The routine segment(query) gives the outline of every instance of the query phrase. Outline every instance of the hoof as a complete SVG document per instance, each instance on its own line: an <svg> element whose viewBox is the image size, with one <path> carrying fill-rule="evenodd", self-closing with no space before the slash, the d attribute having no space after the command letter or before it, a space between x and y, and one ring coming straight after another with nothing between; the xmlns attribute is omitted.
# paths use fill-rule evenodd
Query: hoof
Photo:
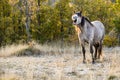
<svg viewBox="0 0 120 80"><path fill-rule="evenodd" d="M92 61L92 64L95 64L95 61Z"/></svg>
<svg viewBox="0 0 120 80"><path fill-rule="evenodd" d="M103 62L103 57L99 58L98 57L97 62Z"/></svg>
<svg viewBox="0 0 120 80"><path fill-rule="evenodd" d="M87 63L86 60L83 60L83 63L86 64Z"/></svg>
<svg viewBox="0 0 120 80"><path fill-rule="evenodd" d="M98 59L98 60L102 62L103 60L103 56L99 56Z"/></svg>

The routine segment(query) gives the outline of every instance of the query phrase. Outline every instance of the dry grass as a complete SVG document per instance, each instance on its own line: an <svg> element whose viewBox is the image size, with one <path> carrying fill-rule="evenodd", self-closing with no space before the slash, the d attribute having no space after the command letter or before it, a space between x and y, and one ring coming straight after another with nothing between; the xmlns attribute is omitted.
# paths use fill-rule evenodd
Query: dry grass
<svg viewBox="0 0 120 80"><path fill-rule="evenodd" d="M16 45L14 44L12 45L8 45L4 47L1 47L0 50L0 57L7 57L12 55L19 54L19 52L23 51L24 50L29 48L29 46L25 44L23 45L24 44L20 44Z"/></svg>
<svg viewBox="0 0 120 80"><path fill-rule="evenodd" d="M120 57L120 49L119 47L113 48L104 48L103 53L104 51L104 57L103 62L97 62L95 65L91 64L91 56L87 47L87 54L86 52L87 59L87 63L85 64L82 63L82 55L80 51L79 47L72 46L70 47L62 47L54 45L43 45L35 44L34 46L30 47L27 45L16 45L8 46L4 48L1 48L0 53L0 80L120 80ZM23 55L19 57L15 55ZM23 56L25 55L23 54L28 54L27 56ZM29 55L30 53L30 56L28 56ZM4 56L3 54L4 52Z"/></svg>

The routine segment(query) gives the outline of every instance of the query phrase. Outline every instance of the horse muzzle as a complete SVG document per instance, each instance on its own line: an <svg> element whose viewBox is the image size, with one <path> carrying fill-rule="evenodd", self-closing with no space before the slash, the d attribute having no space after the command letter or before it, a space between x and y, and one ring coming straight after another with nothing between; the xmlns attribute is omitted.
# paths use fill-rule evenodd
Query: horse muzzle
<svg viewBox="0 0 120 80"><path fill-rule="evenodd" d="M75 21L74 23L73 21L73 25L76 25Z"/></svg>

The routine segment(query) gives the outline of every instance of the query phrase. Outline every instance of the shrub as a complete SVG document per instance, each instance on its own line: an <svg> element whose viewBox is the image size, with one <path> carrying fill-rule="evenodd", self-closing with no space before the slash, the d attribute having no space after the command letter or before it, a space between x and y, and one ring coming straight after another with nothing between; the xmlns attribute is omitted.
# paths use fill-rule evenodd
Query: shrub
<svg viewBox="0 0 120 80"><path fill-rule="evenodd" d="M111 47L117 45L118 41L116 37L114 36L112 36L106 35L104 39L103 45L104 44L106 46Z"/></svg>

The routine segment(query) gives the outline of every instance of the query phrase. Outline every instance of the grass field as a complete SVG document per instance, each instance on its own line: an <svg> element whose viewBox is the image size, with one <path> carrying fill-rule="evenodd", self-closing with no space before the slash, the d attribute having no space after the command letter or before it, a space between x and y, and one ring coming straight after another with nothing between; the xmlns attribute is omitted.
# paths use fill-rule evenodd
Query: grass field
<svg viewBox="0 0 120 80"><path fill-rule="evenodd" d="M86 56L87 58L87 63L85 64L82 63L82 54L80 50L80 47L71 46L67 47L68 46L62 47L62 48L58 46L48 45L42 45L36 44L32 47L27 46L29 45L24 45L20 44L22 45L9 45L0 49L0 80L120 80L120 47L108 48L104 47L103 49L104 57L102 62L98 62L95 64L91 64L91 56L87 47L87 51Z"/></svg>

